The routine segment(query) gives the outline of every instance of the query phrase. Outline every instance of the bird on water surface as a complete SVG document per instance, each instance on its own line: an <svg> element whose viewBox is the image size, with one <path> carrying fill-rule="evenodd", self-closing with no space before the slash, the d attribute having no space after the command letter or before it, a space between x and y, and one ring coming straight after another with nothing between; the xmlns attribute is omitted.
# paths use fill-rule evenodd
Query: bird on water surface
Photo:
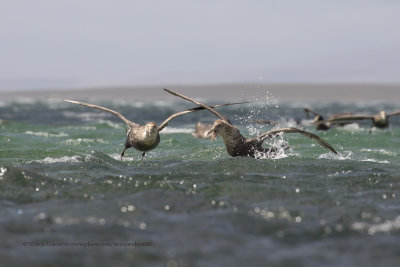
<svg viewBox="0 0 400 267"><path fill-rule="evenodd" d="M336 154L338 154L334 148L330 144L320 137L312 133L291 127L287 128L274 129L266 132L256 137L250 138L246 138L240 133L239 129L232 125L229 120L211 107L203 103L168 89L163 89L171 94L187 100L207 109L215 115L220 118L214 122L212 128L208 131L207 135L211 135L211 140L213 140L220 134L224 142L227 151L230 156L234 157L238 156L258 158L264 156L268 156L275 151L273 148L265 148L262 146L264 141L269 138L273 138L277 134L282 132L285 133L299 133L309 137L319 143L323 147L331 151Z"/></svg>

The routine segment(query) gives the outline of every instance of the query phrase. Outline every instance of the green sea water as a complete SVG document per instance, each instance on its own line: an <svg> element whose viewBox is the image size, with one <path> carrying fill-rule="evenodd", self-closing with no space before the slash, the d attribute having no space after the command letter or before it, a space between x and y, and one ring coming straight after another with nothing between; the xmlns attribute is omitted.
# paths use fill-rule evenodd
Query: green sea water
<svg viewBox="0 0 400 267"><path fill-rule="evenodd" d="M274 159L233 158L228 155L220 137L215 141L194 139L191 134L197 121L212 122L216 118L207 111L181 116L172 121L161 133L161 144L141 159L141 152L129 148L123 161L118 160L125 141L125 127L122 121L105 112L52 100L21 99L0 101L0 193L0 266L281 266L398 266L400 259L400 118L393 117L388 130L371 129L368 121L360 125L354 124L324 132L316 131L306 118L301 104L269 103L261 102L221 108L220 112L228 116L245 136L254 136L272 128L267 126L248 123L248 119L270 119L278 121L281 126L296 126L320 135L338 151L340 155L334 155L303 135L287 134L266 142L266 146L291 146ZM119 111L131 120L142 124L148 121L160 123L171 114L193 106L183 101L134 102L88 99L92 103L100 104ZM393 111L397 106L377 103L361 104L320 103L309 106L326 115L349 111L375 114L381 109Z"/></svg>

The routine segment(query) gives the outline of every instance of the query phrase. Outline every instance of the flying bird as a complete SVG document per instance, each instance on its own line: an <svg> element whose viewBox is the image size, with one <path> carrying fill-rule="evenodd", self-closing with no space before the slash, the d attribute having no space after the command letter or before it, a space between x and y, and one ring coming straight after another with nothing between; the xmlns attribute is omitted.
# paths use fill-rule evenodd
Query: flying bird
<svg viewBox="0 0 400 267"><path fill-rule="evenodd" d="M361 120L365 120L369 119L372 120L372 126L383 129L389 127L389 118L395 116L400 115L400 111L396 111L391 113L387 113L383 110L378 113L379 114L373 115L365 115L361 114L347 115L339 115L334 118L331 118L326 121L332 123L354 121Z"/></svg>

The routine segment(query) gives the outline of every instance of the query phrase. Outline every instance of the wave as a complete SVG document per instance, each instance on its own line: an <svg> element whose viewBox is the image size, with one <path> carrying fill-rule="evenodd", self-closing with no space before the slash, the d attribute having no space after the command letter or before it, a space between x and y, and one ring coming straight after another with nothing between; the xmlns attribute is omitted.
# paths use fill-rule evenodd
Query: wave
<svg viewBox="0 0 400 267"><path fill-rule="evenodd" d="M343 151L342 153L334 154L329 152L322 154L317 158L319 159L328 159L345 160L352 159L353 152L349 151Z"/></svg>
<svg viewBox="0 0 400 267"><path fill-rule="evenodd" d="M79 138L75 139L68 139L61 142L62 144L71 145L81 145L83 143L96 143L105 144L109 144L109 142L101 138L94 139L86 138Z"/></svg>
<svg viewBox="0 0 400 267"><path fill-rule="evenodd" d="M366 149L364 148L359 150L362 152L375 152L383 155L396 156L397 154L397 153L383 149Z"/></svg>
<svg viewBox="0 0 400 267"><path fill-rule="evenodd" d="M45 159L41 160L36 160L28 162L29 163L64 163L68 162L77 163L82 161L81 157L79 156L62 156L64 157L56 158L46 157Z"/></svg>
<svg viewBox="0 0 400 267"><path fill-rule="evenodd" d="M389 164L390 162L386 160L382 161L381 161L374 159L366 158L360 161L369 162L373 162L380 163Z"/></svg>
<svg viewBox="0 0 400 267"><path fill-rule="evenodd" d="M33 135L37 136L46 137L66 137L69 135L65 133L63 132L61 132L57 134L56 134L45 132L37 132L29 131L25 131L25 134Z"/></svg>

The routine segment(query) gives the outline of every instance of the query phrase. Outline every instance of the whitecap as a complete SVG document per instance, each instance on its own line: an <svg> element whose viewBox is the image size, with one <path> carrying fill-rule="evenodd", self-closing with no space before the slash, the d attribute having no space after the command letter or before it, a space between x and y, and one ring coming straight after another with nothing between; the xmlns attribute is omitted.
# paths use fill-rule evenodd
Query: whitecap
<svg viewBox="0 0 400 267"><path fill-rule="evenodd" d="M109 144L109 142L105 141L106 140L100 138L98 139L80 138L76 138L78 139L68 139L61 142L61 143L69 145L79 145L83 143L95 143L95 142L103 144Z"/></svg>
<svg viewBox="0 0 400 267"><path fill-rule="evenodd" d="M181 133L191 133L195 130L191 128L178 128L168 127L164 129L160 132L160 134L164 134Z"/></svg>
<svg viewBox="0 0 400 267"><path fill-rule="evenodd" d="M379 161L375 159L366 158L360 161L368 162L372 162L379 163L389 164L390 162L386 160L382 161Z"/></svg>
<svg viewBox="0 0 400 267"><path fill-rule="evenodd" d="M108 154L108 156L116 160L120 161L121 159L121 155L119 154ZM122 161L133 161L136 159L133 157L124 156L123 158L122 156Z"/></svg>
<svg viewBox="0 0 400 267"><path fill-rule="evenodd" d="M341 127L342 130L352 132L356 132L365 131L365 128L359 127L361 126L357 123L350 123L352 124L348 124Z"/></svg>
<svg viewBox="0 0 400 267"><path fill-rule="evenodd" d="M104 119L113 116L108 113L102 112L77 112L69 111L65 111L61 113L63 114L63 116L67 118L72 118L76 119L76 118L80 119L84 121L92 121L92 120L101 118Z"/></svg>
<svg viewBox="0 0 400 267"><path fill-rule="evenodd" d="M71 162L76 163L81 161L81 158L78 156L71 156L73 157L68 156L64 156L60 158L56 158L46 157L46 158L42 160L38 160L30 161L29 163L35 162L36 163L59 163L63 162L63 163L67 162Z"/></svg>
<svg viewBox="0 0 400 267"><path fill-rule="evenodd" d="M397 154L397 153L383 149L366 149L364 148L359 151L364 152L375 152L385 155L396 156Z"/></svg>
<svg viewBox="0 0 400 267"><path fill-rule="evenodd" d="M318 158L319 159L329 159L344 160L351 159L351 157L353 153L350 151L344 151L344 152L337 154L332 153L328 152L320 155Z"/></svg>
<svg viewBox="0 0 400 267"><path fill-rule="evenodd" d="M69 135L63 132L57 133L59 134L54 134L46 132L40 132L26 131L25 134L40 136L45 137L66 137Z"/></svg>

